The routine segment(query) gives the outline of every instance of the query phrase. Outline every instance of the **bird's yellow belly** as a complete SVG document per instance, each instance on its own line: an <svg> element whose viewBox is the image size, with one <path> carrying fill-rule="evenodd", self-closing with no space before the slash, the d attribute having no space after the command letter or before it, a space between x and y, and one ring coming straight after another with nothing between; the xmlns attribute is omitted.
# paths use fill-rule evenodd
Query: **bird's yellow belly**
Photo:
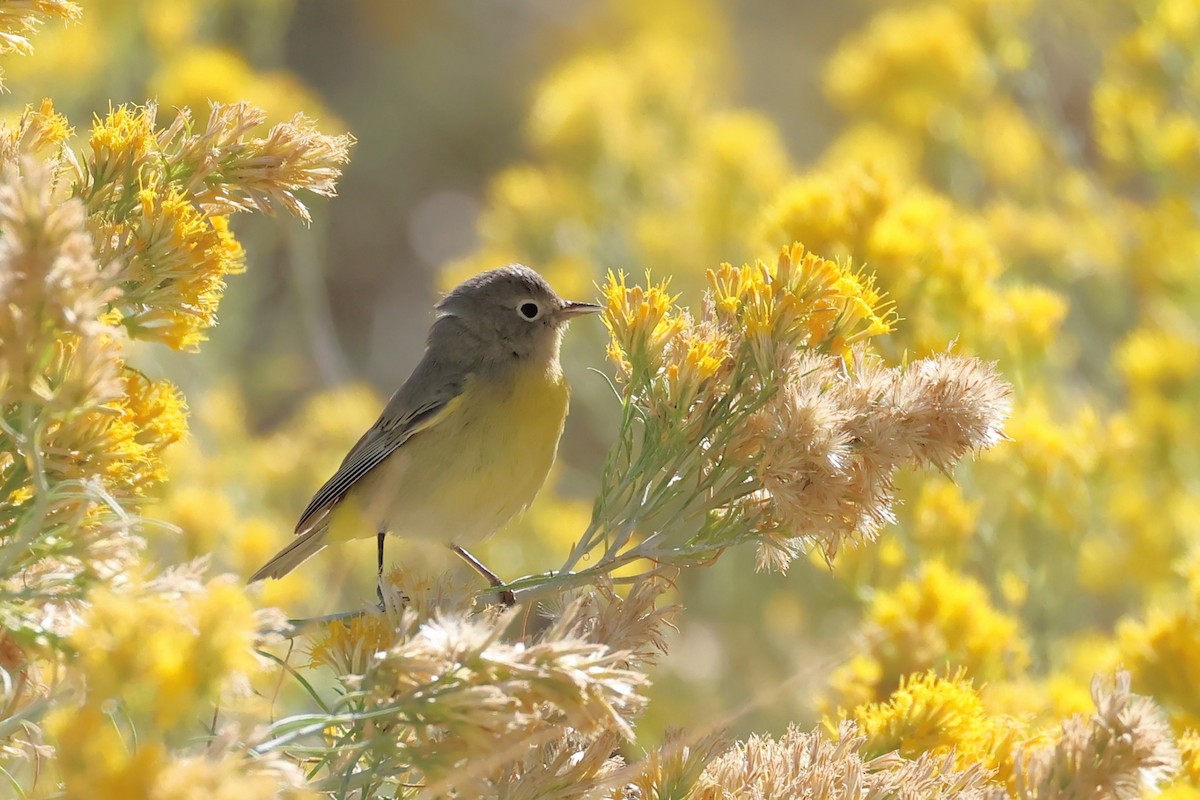
<svg viewBox="0 0 1200 800"><path fill-rule="evenodd" d="M526 367L505 387L473 378L442 420L414 436L383 463L361 479L333 513L329 538L338 540L371 536L382 530L404 537L425 538L466 546L491 535L527 506L544 482L555 457L568 406L568 390L557 364Z"/></svg>

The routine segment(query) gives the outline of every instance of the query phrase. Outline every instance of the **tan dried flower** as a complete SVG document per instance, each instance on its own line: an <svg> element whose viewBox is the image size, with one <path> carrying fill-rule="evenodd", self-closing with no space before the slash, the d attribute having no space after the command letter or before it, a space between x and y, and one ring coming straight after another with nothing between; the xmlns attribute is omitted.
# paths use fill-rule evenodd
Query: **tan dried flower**
<svg viewBox="0 0 1200 800"><path fill-rule="evenodd" d="M623 772L634 772L632 779L627 779L621 787L621 797L634 797L640 800L664 800L685 796L691 797L701 778L715 757L729 745L724 731L716 731L700 737L691 737L681 730L667 730L663 744L647 754L643 760L629 767Z"/></svg>
<svg viewBox="0 0 1200 800"><path fill-rule="evenodd" d="M538 800L555 797L587 797L610 785L625 763L616 753L622 741L616 731L607 731L593 737L586 737L569 730L565 735L529 749L525 757L506 763L492 774L477 781L455 781L460 796L493 797L499 800Z"/></svg>
<svg viewBox="0 0 1200 800"><path fill-rule="evenodd" d="M629 655L601 645L577 639L547 637L532 643L511 644L498 639L516 615L510 614L497 621L441 616L418 627L411 637L381 654L364 687L382 703L399 698L417 708L430 691L437 693L439 720L421 720L419 711L412 723L444 724L466 744L481 746L499 736L510 742L548 723L569 726L585 732L612 727L632 736L629 719L645 702L637 691L645 682L645 675L620 667Z"/></svg>
<svg viewBox="0 0 1200 800"><path fill-rule="evenodd" d="M257 798L261 800L316 800L320 796L308 787L303 772L297 765L276 757L247 757L240 753L209 752L203 755L178 757L162 764L149 788L150 796L157 800L208 800L212 798Z"/></svg>
<svg viewBox="0 0 1200 800"><path fill-rule="evenodd" d="M842 723L836 741L831 741L817 731L805 734L793 726L778 740L767 737L753 736L710 763L689 795L689 800L757 800L761 798L803 798L814 800L884 800L888 798L921 798L925 800L983 800L987 795L989 772L978 767L956 769L953 757L922 756L912 761L891 754L866 761L860 753L864 740L852 723Z"/></svg>
<svg viewBox="0 0 1200 800"><path fill-rule="evenodd" d="M642 665L652 663L657 653L666 653L666 630L670 625L670 619L683 609L678 605L658 606L659 598L671 588L675 573L668 572L641 576L626 592L625 598L617 593L610 579L602 578L585 594L555 613L550 627L542 636L554 638L562 636L578 637L629 654L631 664Z"/></svg>
<svg viewBox="0 0 1200 800"><path fill-rule="evenodd" d="M0 384L10 402L18 400L22 392L33 391L46 397L58 387L36 388L43 371L45 352L62 333L72 336L90 356L106 349L97 338L115 336L115 331L97 320L116 292L110 283L112 272L100 269L94 256L83 203L62 195L60 186L56 186L48 169L31 159L21 165L7 164L0 173L0 369ZM115 362L109 362L107 371L102 357L91 361L100 372L88 372L91 399L114 397Z"/></svg>
<svg viewBox="0 0 1200 800"><path fill-rule="evenodd" d="M371 623L331 626L314 650L314 660L334 667L346 690L348 712L333 714L322 728L325 734L346 745L331 749L330 774L321 785L377 786L398 781L423 783L427 796L480 792L484 786L520 797L549 781L555 785L570 775L590 781L605 771L615 740L632 738L632 721L644 706L645 675L629 667L633 654L586 638L597 629L596 604L578 600L535 636L509 641L518 612L435 610L424 620L415 609L393 597ZM293 722L283 719L275 726L284 732L264 744L264 750L286 749L297 736ZM559 777L534 775L535 766L545 757L562 766ZM362 763L369 745L371 768ZM653 591L644 602L653 608ZM653 614L643 609L636 620Z"/></svg>
<svg viewBox="0 0 1200 800"><path fill-rule="evenodd" d="M292 120L274 125L264 138L247 138L247 134L266 121L265 113L244 102L229 105L213 103L205 133L183 141L180 161L193 166L188 188L198 205L209 214L224 214L255 209L271 215L280 208L307 222L311 216L298 194L305 190L326 197L336 195L336 183L354 140L350 135L332 136L320 133L315 121L299 113Z"/></svg>
<svg viewBox="0 0 1200 800"><path fill-rule="evenodd" d="M1151 698L1132 694L1129 672L1119 672L1111 682L1097 676L1092 680L1091 691L1096 710L1088 719L1078 714L1063 723L1061 736L1056 744L1016 755L1016 785L1019 798L1055 798L1059 800L1087 800L1100 797L1118 800L1136 800L1154 791L1177 773L1180 767L1180 756L1166 717Z"/></svg>
<svg viewBox="0 0 1200 800"><path fill-rule="evenodd" d="M783 387L756 419L755 443L741 446L750 450L756 462L759 481L772 500L780 524L795 532L825 540L835 549L841 538L867 526L860 521L863 498L851 494L855 456L847 427L855 410L844 405L839 394L828 389L836 374L836 359L806 352L796 369L799 378Z"/></svg>
<svg viewBox="0 0 1200 800"><path fill-rule="evenodd" d="M47 167L54 167L65 143L73 131L65 117L55 111L51 100L45 98L37 109L27 106L15 125L0 125L0 163L18 165L22 156L32 156L47 163Z"/></svg>
<svg viewBox="0 0 1200 800"><path fill-rule="evenodd" d="M945 469L969 453L997 442L1009 409L1009 388L991 366L975 359L943 355L920 360L904 368L886 369L860 349L854 351L850 369L839 357L803 351L794 358L787 381L762 410L748 419L730 447L733 453L754 464L761 491L741 501L759 534L759 568L782 568L808 544L817 544L830 559L847 541L872 540L893 519L894 475L899 466L932 464Z"/></svg>
<svg viewBox="0 0 1200 800"><path fill-rule="evenodd" d="M397 569L386 575L380 586L384 595L383 613L363 613L344 620L330 621L313 637L309 646L310 666L327 666L341 679L355 680L369 670L377 655L411 635L415 626L433 618L435 614L467 614L474 608L473 590L449 574L431 575Z"/></svg>
<svg viewBox="0 0 1200 800"><path fill-rule="evenodd" d="M974 358L966 358L943 353L913 362L902 373L895 390L895 406L903 421L903 439L911 448L911 458L917 463L947 470L966 454L993 446L1003 438L1002 424L1011 411L1011 388L999 378L994 365Z"/></svg>

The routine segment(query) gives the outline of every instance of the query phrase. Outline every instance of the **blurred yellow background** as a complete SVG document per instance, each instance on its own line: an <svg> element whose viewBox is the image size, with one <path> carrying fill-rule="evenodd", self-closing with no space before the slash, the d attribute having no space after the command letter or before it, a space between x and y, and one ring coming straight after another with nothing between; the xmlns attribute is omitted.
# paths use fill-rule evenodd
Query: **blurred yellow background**
<svg viewBox="0 0 1200 800"><path fill-rule="evenodd" d="M280 121L301 110L358 139L335 200L314 202L311 230L294 220L238 219L234 226L247 251L247 273L232 277L219 320L199 354L167 358L159 346L142 345L136 363L181 385L191 405L191 439L171 452L172 481L148 514L180 526L152 543L164 562L211 552L216 565L246 576L287 538L297 513L418 359L438 291L470 273L517 258L544 272L564 295L589 300L606 269L655 270L695 305L705 268L770 255L792 240L875 273L902 320L881 348L895 361L951 348L995 360L1018 390L1009 442L953 475L905 474L897 525L828 566L818 557L784 575L754 575L752 553L730 552L712 569L691 571L678 588L686 613L657 675L643 736L728 718L735 732L770 731L888 696L906 672L963 667L994 710L1048 718L1086 708L1091 673L1129 665L1136 690L1155 694L1179 730L1198 724L1200 706L1189 678L1200 665L1195 552L1199 537L1200 294L1200 12L1190 0L900 0L850 3L521 0L147 2L86 2L81 25L46 27L32 57L5 62L8 114L48 96L77 124L125 100L204 109L207 100L249 99ZM574 403L553 484L519 525L497 536L477 553L504 577L555 568L588 518L595 480L615 424L600 329L585 319L570 333L566 356ZM373 602L373 541L327 551L263 594L293 615L325 613ZM457 569L446 557L391 543L388 558Z"/></svg>

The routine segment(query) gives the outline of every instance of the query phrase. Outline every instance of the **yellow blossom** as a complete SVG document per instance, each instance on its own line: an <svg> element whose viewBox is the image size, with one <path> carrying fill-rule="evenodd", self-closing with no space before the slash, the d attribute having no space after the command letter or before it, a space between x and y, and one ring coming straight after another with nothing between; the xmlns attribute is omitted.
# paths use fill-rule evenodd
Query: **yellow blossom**
<svg viewBox="0 0 1200 800"><path fill-rule="evenodd" d="M1115 355L1115 364L1132 392L1147 396L1168 396L1184 390L1191 384L1200 382L1200 340L1196 336L1149 328L1141 328L1131 333L1120 346Z"/></svg>
<svg viewBox="0 0 1200 800"><path fill-rule="evenodd" d="M319 121L325 130L342 130L346 125L326 108L319 98L296 77L288 72L255 70L238 52L225 48L193 44L170 58L150 83L148 92L166 107L186 107L198 110L207 108L211 102L232 103L240 100L250 102L266 111L269 118L278 119L287 118L299 110ZM150 17L149 23L161 22L173 12L156 10ZM191 15L199 12L191 8Z"/></svg>
<svg viewBox="0 0 1200 800"><path fill-rule="evenodd" d="M1200 733L1193 729L1189 729L1179 737L1178 744L1180 748L1182 765L1180 777L1190 782L1198 789L1200 789ZM1200 797L1199 792L1196 797Z"/></svg>
<svg viewBox="0 0 1200 800"><path fill-rule="evenodd" d="M775 263L760 261L735 268L727 263L707 274L717 319L745 330L759 365L774 364L778 349L801 345L811 348L827 348L842 354L852 343L890 332L894 313L890 302L885 302L870 277L853 273L847 268L806 250L798 243L782 249Z"/></svg>
<svg viewBox="0 0 1200 800"><path fill-rule="evenodd" d="M1068 301L1063 294L1039 285L1010 285L998 290L994 302L988 304L984 311L984 325L1006 342L1011 353L1019 362L1026 363L1033 361L1052 348L1056 344L1068 312Z"/></svg>
<svg viewBox="0 0 1200 800"><path fill-rule="evenodd" d="M944 3L932 3L910 9L885 11L872 18L865 30L846 41L825 67L826 90L843 109L861 112L868 110L881 119L923 134L937 132L944 136L947 129L964 123L959 113L977 103L990 89L994 77L984 48L965 18Z"/></svg>
<svg viewBox="0 0 1200 800"><path fill-rule="evenodd" d="M102 118L97 116L93 124L89 142L91 158L89 164L92 193L115 181L122 181L126 186L135 185L139 177L138 171L155 146L154 125L155 110L153 106L139 107L122 104L111 110Z"/></svg>
<svg viewBox="0 0 1200 800"><path fill-rule="evenodd" d="M121 416L113 424L113 431L129 432L127 442L123 447L126 451L116 456L129 465L138 465L137 476L124 479L140 493L163 480L165 475L162 459L162 451L185 436L187 428L185 403L177 388L168 381L152 381L136 370L126 369L124 377L125 395L115 404Z"/></svg>
<svg viewBox="0 0 1200 800"><path fill-rule="evenodd" d="M0 138L0 160L7 162L16 162L21 154L28 155L35 154L52 161L57 157L59 150L74 133L65 116L55 111L52 99L42 99L39 107L27 106L15 126L7 127Z"/></svg>
<svg viewBox="0 0 1200 800"><path fill-rule="evenodd" d="M382 613L359 614L348 620L331 622L325 625L309 646L310 667L327 667L336 675L361 675L367 670L376 654L389 648L396 641L397 633L390 618Z"/></svg>
<svg viewBox="0 0 1200 800"><path fill-rule="evenodd" d="M991 356L1026 357L1050 345L1065 316L1065 304L1057 294L1041 288L1018 292L999 285L1003 269L998 243L993 240L983 219L955 205L950 198L903 178L901 166L856 153L851 161L836 163L787 184L764 213L761 234L803 241L827 255L846 255L869 266L880 288L865 287L868 304L882 293L903 312L903 320L884 319L895 332L884 346L898 353L902 350L924 354L942 349L952 338L971 351Z"/></svg>
<svg viewBox="0 0 1200 800"><path fill-rule="evenodd" d="M1200 251L1200 211L1186 194L1164 196L1153 203L1142 206L1126 206L1121 210L1132 219L1135 244L1126 256L1128 275L1139 297L1163 310L1185 307L1193 291L1195 253Z"/></svg>
<svg viewBox="0 0 1200 800"><path fill-rule="evenodd" d="M117 498L125 500L143 496L166 476L162 456L165 449L182 437L186 431L185 406L177 389L167 381L151 381L139 372L126 367L120 373L120 382L109 389L113 393L99 399L105 403L48 426L44 442L43 467L58 479L80 479L92 476L103 478L108 488ZM60 350L53 373L62 380L70 380L73 372L92 368L82 362L89 356L75 345L69 345Z"/></svg>
<svg viewBox="0 0 1200 800"><path fill-rule="evenodd" d="M773 243L781 239L794 239L804 242L807 248L830 257L862 259L867 235L881 214L891 205L902 190L895 163L874 153L860 155L856 152L853 158L847 157L828 172L808 173L794 178L781 188L762 216L762 238Z"/></svg>
<svg viewBox="0 0 1200 800"><path fill-rule="evenodd" d="M106 701L119 701L134 719L149 721L156 729L167 730L207 711L206 704L214 700L231 674L255 670L258 665L250 649L258 633L254 609L244 591L228 580L215 580L203 587L185 587L177 597L145 590L119 592L103 588L94 592L83 622L72 635L71 644L78 654L78 665L88 684L88 704L100 707ZM159 579L167 589L173 577Z"/></svg>
<svg viewBox="0 0 1200 800"><path fill-rule="evenodd" d="M958 561L970 540L975 535L982 506L982 501L968 499L960 486L947 478L929 477L922 482L912 513L912 536L923 547L923 551L930 554L939 553L951 560Z"/></svg>
<svg viewBox="0 0 1200 800"><path fill-rule="evenodd" d="M1159 0L1148 5L1139 25L1107 53L1104 72L1094 91L1093 110L1096 135L1102 153L1121 171L1143 170L1167 186L1184 186L1200 177L1200 118L1193 100L1200 63L1200 25L1194 4L1187 0Z"/></svg>
<svg viewBox="0 0 1200 800"><path fill-rule="evenodd" d="M997 481L992 488L1017 486L1030 487L1020 493L1005 489L1010 499L1007 510L1023 521L1015 535L1037 539L1024 539L1026 548L1038 547L1044 558L1050 551L1050 545L1068 548L1064 556L1074 560L1076 543L1086 529L1088 505L1088 482L1097 472L1105 438L1104 424L1096 410L1085 405L1074 409L1070 415L1060 420L1045 399L1031 395L1016 405L1006 432L1011 441L1004 442L983 457L986 480Z"/></svg>
<svg viewBox="0 0 1200 800"><path fill-rule="evenodd" d="M854 703L881 701L900 684L903 675L930 669L963 668L967 677L983 681L997 680L1020 673L1029 663L1029 652L1018 620L994 608L983 585L934 561L926 562L916 577L875 596L868 611L866 627L868 650L863 656L879 665L870 671L856 666L857 681L848 680L850 666L836 669L830 684L841 687L832 704L847 705L843 697ZM859 687L854 685L865 678L870 682Z"/></svg>
<svg viewBox="0 0 1200 800"><path fill-rule="evenodd" d="M867 738L863 750L872 755L881 755L894 751L913 759L925 753L946 754L953 752L959 763L982 765L997 772L995 778L1005 782L1011 778L1012 752L1018 741L1024 737L1023 725L1015 718L988 714L977 690L961 670L944 678L932 671L907 675L885 701L857 706L843 716L853 721ZM827 718L825 725L833 730L834 724Z"/></svg>
<svg viewBox="0 0 1200 800"><path fill-rule="evenodd" d="M204 331L215 323L215 313L223 293L225 276L243 271L244 252L230 230L227 217L204 214L185 193L172 189L164 192L152 184L141 189L137 193L140 210L138 221L127 232L133 253L120 274L124 282L123 323L134 336L162 341L177 349L193 350L204 337Z"/></svg>
<svg viewBox="0 0 1200 800"><path fill-rule="evenodd" d="M978 137L979 158L986 175L999 187L1028 195L1035 194L1047 168L1047 151L1040 138L1041 133L1015 103L1007 100L1000 100L988 104L983 111L979 124L988 135Z"/></svg>
<svg viewBox="0 0 1200 800"><path fill-rule="evenodd" d="M610 351L616 365L623 369L643 369L657 365L668 342L682 330L686 323L672 308L678 297L667 292L667 282L648 285L644 290L641 286L628 287L625 273L610 273L603 288L605 303L604 322L609 331L613 347Z"/></svg>
<svg viewBox="0 0 1200 800"><path fill-rule="evenodd" d="M570 62L542 86L531 113L530 135L536 146L566 163L585 164L601 157L640 161L645 168L652 166L644 160L652 154L671 151L674 123L698 116L705 92L691 90L714 78L710 64L698 58L682 41L648 37L637 38L624 53L597 54ZM643 114L666 123L658 129L637 124ZM650 133L650 139L639 139L639 133Z"/></svg>
<svg viewBox="0 0 1200 800"><path fill-rule="evenodd" d="M146 798L165 759L164 744L153 741L144 741L133 751L123 737L112 716L97 703L88 703L80 707L62 707L52 712L45 725L56 742L55 764L59 779L69 793L101 797Z"/></svg>
<svg viewBox="0 0 1200 800"><path fill-rule="evenodd" d="M1177 729L1200 727L1200 704L1197 700L1192 677L1200 662L1200 614L1196 610L1196 600L1200 592L1194 592L1179 608L1151 608L1142 619L1126 619L1119 624L1117 630L1118 647L1124 664L1132 673L1134 684L1139 690L1153 696L1166 712Z"/></svg>

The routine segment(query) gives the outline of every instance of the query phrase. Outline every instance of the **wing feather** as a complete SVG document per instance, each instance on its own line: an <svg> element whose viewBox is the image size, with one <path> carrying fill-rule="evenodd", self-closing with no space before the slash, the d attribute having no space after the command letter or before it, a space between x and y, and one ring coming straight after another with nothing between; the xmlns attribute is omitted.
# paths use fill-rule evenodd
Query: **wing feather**
<svg viewBox="0 0 1200 800"><path fill-rule="evenodd" d="M358 481L380 464L415 435L437 424L461 394L466 381L443 382L435 396L411 408L405 387L393 397L379 419L363 436L349 452L336 472L316 493L302 514L296 526L296 532L301 533L325 517L324 513L342 499ZM409 382L419 386L420 382Z"/></svg>

